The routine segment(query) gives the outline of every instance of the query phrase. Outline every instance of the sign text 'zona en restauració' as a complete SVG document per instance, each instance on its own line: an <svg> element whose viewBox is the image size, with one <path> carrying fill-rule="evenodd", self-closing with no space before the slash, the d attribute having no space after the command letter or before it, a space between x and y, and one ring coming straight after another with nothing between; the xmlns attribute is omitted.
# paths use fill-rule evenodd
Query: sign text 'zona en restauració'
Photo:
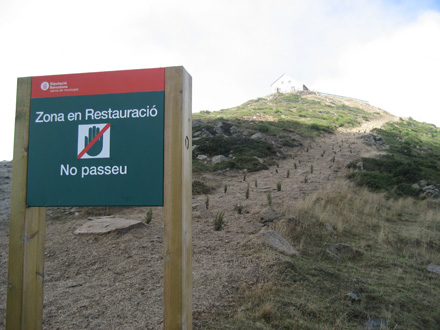
<svg viewBox="0 0 440 330"><path fill-rule="evenodd" d="M163 206L163 188L165 68L78 74L32 77L32 87L29 144L27 202L27 206L91 206L106 205L135 206Z"/></svg>

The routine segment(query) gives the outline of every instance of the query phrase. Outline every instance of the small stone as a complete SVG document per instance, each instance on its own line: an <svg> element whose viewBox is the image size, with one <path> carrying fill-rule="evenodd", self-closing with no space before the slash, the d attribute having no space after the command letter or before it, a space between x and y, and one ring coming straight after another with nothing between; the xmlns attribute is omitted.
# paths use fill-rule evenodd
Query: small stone
<svg viewBox="0 0 440 330"><path fill-rule="evenodd" d="M237 127L236 126L232 126L231 128L230 126L230 132L233 136L234 135L238 134L239 131Z"/></svg>
<svg viewBox="0 0 440 330"><path fill-rule="evenodd" d="M221 127L220 126L216 126L215 128L214 126L214 130L217 135L223 135L224 133Z"/></svg>
<svg viewBox="0 0 440 330"><path fill-rule="evenodd" d="M193 129L194 128L198 127L202 125L202 120L200 119L195 119L197 120L193 120L192 125Z"/></svg>
<svg viewBox="0 0 440 330"><path fill-rule="evenodd" d="M104 234L115 231L119 231L131 229L143 225L142 221L126 219L122 218L110 217L100 217L98 218L89 218L90 221L87 222L77 229L74 233L76 235L99 234Z"/></svg>
<svg viewBox="0 0 440 330"><path fill-rule="evenodd" d="M251 139L258 140L263 140L264 138L262 134L262 133L259 132L254 134L251 136Z"/></svg>
<svg viewBox="0 0 440 330"><path fill-rule="evenodd" d="M264 242L269 246L289 256L298 256L299 252L286 241L279 233L273 230L265 230L264 228L260 231L259 235L260 235L264 238Z"/></svg>
<svg viewBox="0 0 440 330"><path fill-rule="evenodd" d="M331 232L335 232L335 230L329 223L325 223L325 226L327 230Z"/></svg>
<svg viewBox="0 0 440 330"><path fill-rule="evenodd" d="M361 251L354 248L347 244L342 243L338 243L333 245L332 245L327 248L326 251L331 257L335 257L336 255L336 259L340 260L342 258L350 258L360 256L364 254Z"/></svg>
<svg viewBox="0 0 440 330"><path fill-rule="evenodd" d="M264 224L278 219L282 217L283 215L277 212L272 208L266 208L260 212L260 222Z"/></svg>
<svg viewBox="0 0 440 330"><path fill-rule="evenodd" d="M348 300L349 300L353 303L359 303L361 302L361 298L357 295L353 293L348 293L345 295L345 299Z"/></svg>
<svg viewBox="0 0 440 330"><path fill-rule="evenodd" d="M223 155L217 155L212 158L212 164L215 164L227 161L229 159Z"/></svg>
<svg viewBox="0 0 440 330"><path fill-rule="evenodd" d="M387 321L386 319L376 318L371 318L367 320L364 325L366 329L383 328L385 328L387 325Z"/></svg>
<svg viewBox="0 0 440 330"><path fill-rule="evenodd" d="M440 275L440 266L438 265L430 264L429 266L428 264L427 270L429 271Z"/></svg>

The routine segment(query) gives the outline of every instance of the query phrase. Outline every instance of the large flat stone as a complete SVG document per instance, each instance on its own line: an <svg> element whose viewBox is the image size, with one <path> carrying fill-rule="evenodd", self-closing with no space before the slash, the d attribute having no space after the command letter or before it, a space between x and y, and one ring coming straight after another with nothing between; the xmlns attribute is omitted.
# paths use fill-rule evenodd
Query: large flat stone
<svg viewBox="0 0 440 330"><path fill-rule="evenodd" d="M77 229L73 234L80 235L103 234L116 231L120 231L134 228L135 227L143 225L142 221L128 219L115 217L100 217L98 218L91 218L90 217L91 221L87 222Z"/></svg>

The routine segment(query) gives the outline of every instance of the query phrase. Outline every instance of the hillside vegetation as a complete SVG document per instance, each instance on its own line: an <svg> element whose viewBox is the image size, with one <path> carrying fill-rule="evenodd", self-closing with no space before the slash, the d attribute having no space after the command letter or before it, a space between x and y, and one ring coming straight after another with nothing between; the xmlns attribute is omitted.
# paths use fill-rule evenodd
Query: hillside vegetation
<svg viewBox="0 0 440 330"><path fill-rule="evenodd" d="M248 250L257 259L265 260L266 271L270 274L253 285L241 287L225 308L219 310L209 318L201 318L200 322L209 329L436 329L440 327L438 308L440 304L440 276L427 271L427 265L440 265L440 221L439 217L440 157L440 131L437 127L410 119L394 118L384 111L358 101L307 93L280 94L249 101L238 107L215 112L206 111L194 115L194 119L199 121L194 129L194 170L198 173L217 171L239 170L246 182L246 173L269 169L270 175L278 177L277 189L285 186L291 176L305 175L298 190L316 180L315 172L323 173L324 163L330 170L338 163L351 170L346 177L353 182L336 181L328 187L323 181L320 188L297 203L277 202L277 193L267 193L267 205L285 214L283 220L271 222L265 226L277 231L302 253L299 257L283 256L266 247ZM353 157L351 162L341 163L341 153L357 152L354 140L357 136L374 151L372 156ZM223 162L212 164L209 159L217 155L227 156ZM319 157L305 164L303 155L313 153ZM252 184L254 176L247 179Z"/></svg>
<svg viewBox="0 0 440 330"><path fill-rule="evenodd" d="M284 158L284 149L302 146L305 140L311 140L324 134L333 134L339 129L348 129L365 125L390 114L363 102L344 98L331 97L311 92L300 92L285 94L275 94L268 97L251 100L240 106L215 112L205 111L194 115L194 119L200 123L194 129L194 171L215 171L223 169L234 169L252 171L263 170L276 163L277 159ZM368 187L374 191L386 191L398 196L410 196L419 198L440 193L440 129L433 125L402 118L397 121L391 121L381 127L375 128L365 140L385 152L379 157L364 157L347 165L355 171L348 177L359 185ZM229 158L224 162L213 164L201 161L199 154L210 156L223 155ZM265 138L252 138L255 133L264 134Z"/></svg>

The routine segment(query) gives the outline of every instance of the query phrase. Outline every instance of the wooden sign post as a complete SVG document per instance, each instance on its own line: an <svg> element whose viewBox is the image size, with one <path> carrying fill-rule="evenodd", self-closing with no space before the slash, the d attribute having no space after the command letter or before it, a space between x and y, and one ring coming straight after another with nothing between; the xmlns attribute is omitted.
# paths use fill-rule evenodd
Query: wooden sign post
<svg viewBox="0 0 440 330"><path fill-rule="evenodd" d="M191 76L182 68L167 68L165 74L165 95L166 99L165 108L165 165L164 216L165 220L164 229L164 329L192 329L192 224L192 137L191 100Z"/></svg>
<svg viewBox="0 0 440 330"><path fill-rule="evenodd" d="M92 206L127 205L164 206L164 329L192 329L192 118L191 111L192 79L182 66L167 68L27 78L18 78L11 204L6 325L6 330L42 329L44 273L44 250L46 206ZM107 184L121 187L121 196L112 195L86 198L74 192L89 190L98 181L102 188ZM86 129L98 133L94 139L85 139ZM128 147L132 140L138 141L135 152ZM44 113L42 109L59 109L59 113ZM41 176L45 181L48 185L41 185ZM58 187L62 187L61 192L53 192Z"/></svg>
<svg viewBox="0 0 440 330"><path fill-rule="evenodd" d="M27 168L28 162L29 130L29 125L32 77L18 79L13 162L12 179L9 243L8 278L6 322L6 329L10 330L21 329L42 329L43 306L44 256L45 225L46 213L46 207L26 207Z"/></svg>

